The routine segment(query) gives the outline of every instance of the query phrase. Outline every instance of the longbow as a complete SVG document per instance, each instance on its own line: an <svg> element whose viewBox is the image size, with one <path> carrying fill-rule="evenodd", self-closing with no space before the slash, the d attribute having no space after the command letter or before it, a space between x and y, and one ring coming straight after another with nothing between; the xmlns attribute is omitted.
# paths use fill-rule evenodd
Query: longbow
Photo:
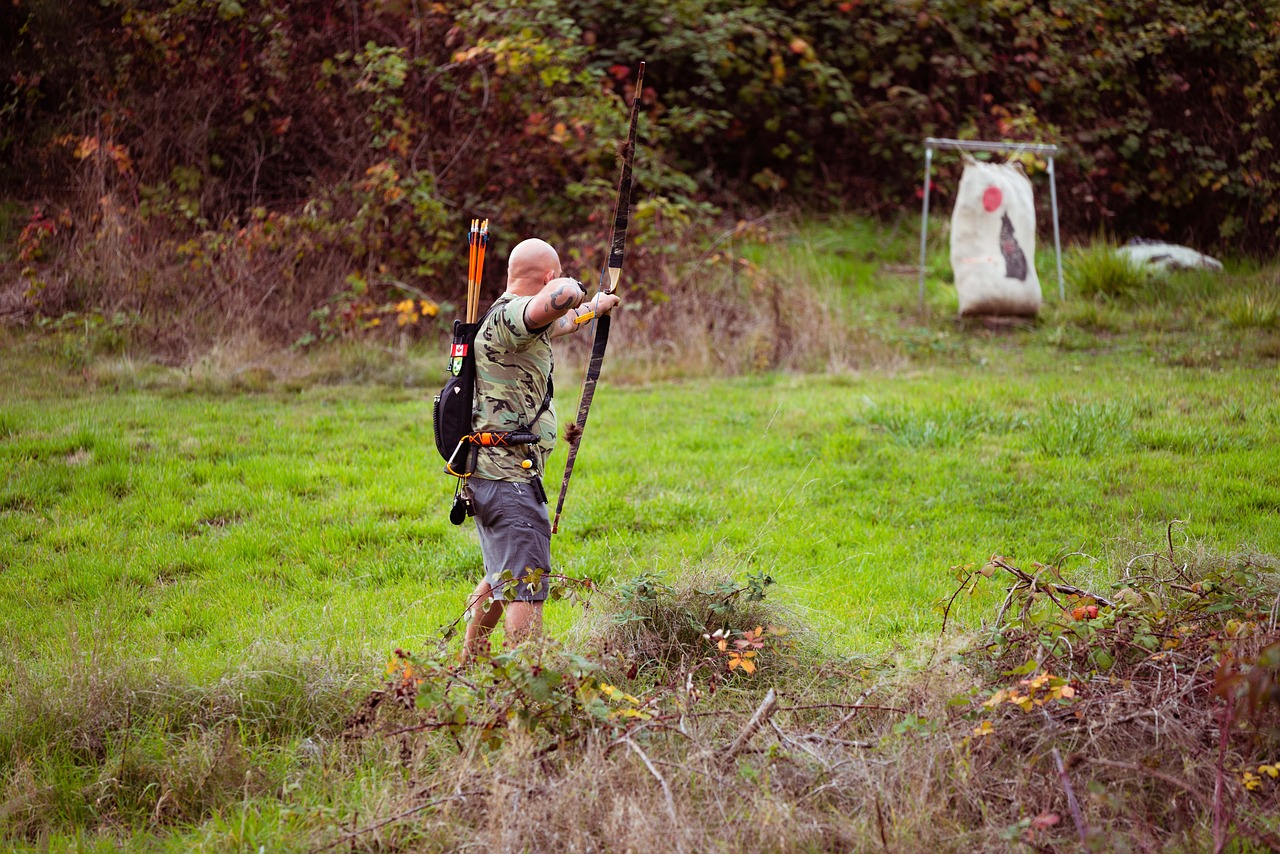
<svg viewBox="0 0 1280 854"><path fill-rule="evenodd" d="M627 142L622 154L622 169L613 222L612 238L606 264L602 267L598 289L599 293L612 294L617 290L623 264L629 216L633 166L645 63L641 61L635 85ZM556 533L599 376L608 341L611 318L607 314L596 317L596 330L591 357L586 373L576 421L576 436L570 445L562 482L552 525L552 534Z"/></svg>

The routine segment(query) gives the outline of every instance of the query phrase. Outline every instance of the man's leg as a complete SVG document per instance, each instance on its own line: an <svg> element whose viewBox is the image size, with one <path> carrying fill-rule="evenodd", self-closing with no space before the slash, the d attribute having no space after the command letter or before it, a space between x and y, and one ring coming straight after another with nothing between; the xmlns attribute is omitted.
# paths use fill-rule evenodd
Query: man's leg
<svg viewBox="0 0 1280 854"><path fill-rule="evenodd" d="M482 580L467 601L467 608L471 613L471 617L466 623L464 642L460 660L464 664L489 653L488 635L496 625L504 610L502 601L491 599L492 588L487 581ZM489 605L485 611L485 602Z"/></svg>
<svg viewBox="0 0 1280 854"><path fill-rule="evenodd" d="M506 605L505 642L507 647L514 647L526 640L538 638L541 634L542 626L542 609L543 603L539 601L533 602L511 601Z"/></svg>

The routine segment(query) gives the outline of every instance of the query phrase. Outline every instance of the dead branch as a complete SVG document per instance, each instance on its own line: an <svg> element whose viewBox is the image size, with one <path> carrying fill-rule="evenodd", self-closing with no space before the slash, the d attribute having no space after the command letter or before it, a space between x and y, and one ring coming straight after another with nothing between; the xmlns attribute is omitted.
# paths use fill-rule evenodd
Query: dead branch
<svg viewBox="0 0 1280 854"><path fill-rule="evenodd" d="M312 854L330 849L364 834L409 817L444 802L465 799L469 797L484 795L489 793L483 790L466 792L434 799L411 809L395 815L371 825L346 833L325 845L312 849Z"/></svg>
<svg viewBox="0 0 1280 854"><path fill-rule="evenodd" d="M990 563L995 566L1005 570L1019 580L1011 589L1019 589L1024 588L1034 590L1038 588L1050 593L1060 593L1064 595L1073 595L1092 598L1098 603L1107 607L1114 607L1115 603L1107 598L1075 586L1063 583L1041 582L1037 576L1033 576L1021 569L1007 562L1003 557L993 556Z"/></svg>
<svg viewBox="0 0 1280 854"><path fill-rule="evenodd" d="M681 825L676 810L674 801L669 785L644 752L629 737L625 739L627 745L642 761L651 774L659 783L662 789L668 810L673 823L673 831L676 835L676 850L682 854L684 850L683 842L679 834Z"/></svg>
<svg viewBox="0 0 1280 854"><path fill-rule="evenodd" d="M726 763L733 759L745 746L756 732L777 710L777 699L775 690L770 688L762 702L757 708L751 718L732 744L721 756L721 762Z"/></svg>
<svg viewBox="0 0 1280 854"><path fill-rule="evenodd" d="M1088 827L1082 814L1061 756L1057 748L1053 748L1051 754L1056 766L1059 779L1062 785L1067 798L1069 808L1080 839L1081 845L1087 848Z"/></svg>

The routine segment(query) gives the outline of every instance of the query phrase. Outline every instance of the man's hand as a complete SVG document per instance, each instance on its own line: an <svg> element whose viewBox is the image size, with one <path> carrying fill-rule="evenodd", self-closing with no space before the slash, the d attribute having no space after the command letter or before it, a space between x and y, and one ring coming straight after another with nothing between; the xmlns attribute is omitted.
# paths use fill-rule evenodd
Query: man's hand
<svg viewBox="0 0 1280 854"><path fill-rule="evenodd" d="M574 333L584 326L595 317L609 314L619 303L620 299L617 295L599 293L589 302L581 303L578 307L568 312L554 325L551 334L553 338Z"/></svg>
<svg viewBox="0 0 1280 854"><path fill-rule="evenodd" d="M598 293L589 303L582 305L577 313L580 316L585 316L586 312L590 311L599 316L608 315L614 307L619 304L620 298L615 294L608 294Z"/></svg>

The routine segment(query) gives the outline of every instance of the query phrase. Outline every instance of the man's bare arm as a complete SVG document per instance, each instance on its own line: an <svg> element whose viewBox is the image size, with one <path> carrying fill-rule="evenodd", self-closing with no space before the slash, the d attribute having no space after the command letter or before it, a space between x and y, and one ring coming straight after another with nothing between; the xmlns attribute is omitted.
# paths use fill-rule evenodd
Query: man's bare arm
<svg viewBox="0 0 1280 854"><path fill-rule="evenodd" d="M528 329L538 329L546 327L562 319L568 312L582 303L586 297L585 290L576 280L567 277L550 280L526 306L524 319Z"/></svg>
<svg viewBox="0 0 1280 854"><path fill-rule="evenodd" d="M619 298L612 294L598 294L592 300L583 303L563 315L552 327L550 336L554 338L573 333L583 326L589 324L585 322L581 324L578 321L579 316L595 311L596 316L607 315L619 302Z"/></svg>

